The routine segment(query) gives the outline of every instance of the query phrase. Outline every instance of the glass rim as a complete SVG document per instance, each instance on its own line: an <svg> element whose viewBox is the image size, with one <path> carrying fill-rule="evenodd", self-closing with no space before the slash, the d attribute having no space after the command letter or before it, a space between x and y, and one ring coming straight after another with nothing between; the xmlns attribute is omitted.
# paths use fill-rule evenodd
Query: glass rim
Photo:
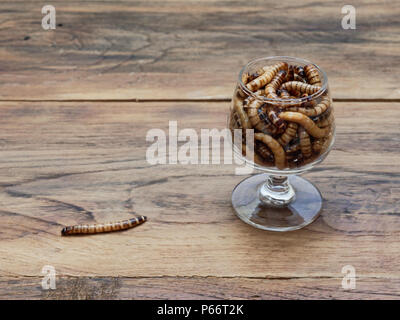
<svg viewBox="0 0 400 320"><path fill-rule="evenodd" d="M317 65L308 60L300 58L288 56L271 56L267 57L263 57L254 59L250 61L241 69L239 73L238 82L240 87L247 95L252 97L260 101L275 103L285 104L300 103L312 100L317 98L323 94L326 90L328 85L328 80L327 75L324 70ZM288 60L296 61L304 64L305 65L310 64L314 65L323 77L322 81L323 81L321 88L316 92L306 97L295 98L287 99L272 99L265 97L260 96L249 90L243 82L242 77L243 73L247 70L253 65L263 60L267 61L280 60L284 62Z"/></svg>

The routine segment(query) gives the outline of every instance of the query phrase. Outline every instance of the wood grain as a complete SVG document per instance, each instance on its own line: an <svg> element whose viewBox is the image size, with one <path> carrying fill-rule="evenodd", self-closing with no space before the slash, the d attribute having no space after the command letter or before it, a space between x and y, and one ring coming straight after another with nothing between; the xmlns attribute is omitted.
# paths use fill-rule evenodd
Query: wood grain
<svg viewBox="0 0 400 320"><path fill-rule="evenodd" d="M204 297L293 297L311 298L348 297L398 297L400 276L399 259L400 201L399 133L398 122L400 112L399 103L336 103L337 141L335 148L324 162L306 175L319 187L325 199L325 206L321 217L306 229L284 234L264 232L243 224L233 213L230 203L230 194L233 188L244 177L235 175L234 165L149 165L144 158L149 143L145 139L147 131L152 128L167 129L169 120L178 120L178 129L225 128L228 103L175 103L19 102L1 102L0 107L0 225L0 273L3 283L12 281L16 293L34 290L26 296L38 295L37 286L26 277L40 278L43 265L54 265L59 277L91 277L101 279L121 278L115 297L157 297L156 291L146 285L147 278L172 277L166 280L154 279L148 282L161 290L159 297L180 297L169 289L175 278L187 278L179 282L184 290L182 297L199 297L199 292L189 290L194 283L202 286ZM78 223L106 222L132 217L134 214L144 214L150 219L146 224L125 232L74 238L60 237L61 226ZM342 267L350 264L356 268L360 288L353 294L341 291ZM11 293L8 286L1 285L0 297L5 298ZM229 294L224 290L234 286L238 289ZM139 278L141 287L136 290L136 281L130 278Z"/></svg>
<svg viewBox="0 0 400 320"><path fill-rule="evenodd" d="M65 1L53 0L57 13L57 30L46 31L41 28L41 8L43 3L39 1L1 1L0 6L0 100L51 100L202 99L226 99L231 96L239 70L250 60L257 57L276 55L288 55L306 58L320 65L328 74L334 99L399 99L400 68L397 60L400 53L400 23L398 17L400 3L396 0L382 2L372 1L352 1L357 11L357 30L343 30L341 26L343 1L316 2L312 0L275 2L253 1L250 6L247 1L203 1L199 2L177 1Z"/></svg>
<svg viewBox="0 0 400 320"><path fill-rule="evenodd" d="M0 299L45 299L56 300L113 299L178 299L211 300L222 299L329 299L399 299L398 289L400 284L398 279L371 278L362 278L357 280L357 288L352 290L344 290L341 286L342 277L332 278L283 278L279 279L251 278L191 277L179 277L133 278L115 277L111 278L65 277L57 278L56 290L41 290L41 277L24 277L22 278L0 278L0 284L2 288L8 287L8 291L0 290Z"/></svg>

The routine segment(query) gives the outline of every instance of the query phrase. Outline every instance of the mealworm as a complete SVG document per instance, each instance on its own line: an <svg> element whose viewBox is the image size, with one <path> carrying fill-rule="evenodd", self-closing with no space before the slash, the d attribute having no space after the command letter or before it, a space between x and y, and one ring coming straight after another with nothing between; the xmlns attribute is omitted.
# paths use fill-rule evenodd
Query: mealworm
<svg viewBox="0 0 400 320"><path fill-rule="evenodd" d="M233 105L234 103L234 109L239 117L241 125L243 129L248 129L252 128L250 121L243 107L243 101L239 100L240 99L235 99Z"/></svg>
<svg viewBox="0 0 400 320"><path fill-rule="evenodd" d="M287 90L282 90L284 89L280 90L279 91L279 97L282 99L290 99L291 97L291 96Z"/></svg>
<svg viewBox="0 0 400 320"><path fill-rule="evenodd" d="M259 90L253 93L258 97L250 96L245 99L244 98L243 107L248 108L256 108L261 106L264 102L262 99L265 97L265 91L263 90Z"/></svg>
<svg viewBox="0 0 400 320"><path fill-rule="evenodd" d="M250 76L249 73L243 73L241 79L242 83L245 84L246 84L250 81L252 80L249 80Z"/></svg>
<svg viewBox="0 0 400 320"><path fill-rule="evenodd" d="M293 66L293 68L294 72L300 76L300 77L305 78L306 76L306 74L303 67L301 66Z"/></svg>
<svg viewBox="0 0 400 320"><path fill-rule="evenodd" d="M322 86L322 81L321 81L319 73L315 65L309 64L304 67L305 74L309 84L313 85Z"/></svg>
<svg viewBox="0 0 400 320"><path fill-rule="evenodd" d="M239 85L236 89L236 92L234 96L235 97L242 99L246 98L248 96Z"/></svg>
<svg viewBox="0 0 400 320"><path fill-rule="evenodd" d="M332 137L332 132L330 132L326 138L323 144L322 145L320 152L320 154L322 154L326 152L326 151L329 147L332 141L333 135Z"/></svg>
<svg viewBox="0 0 400 320"><path fill-rule="evenodd" d="M331 138L332 138L331 134L329 134L328 137L317 139L312 143L312 148L314 152L318 154L322 154L325 153L331 142Z"/></svg>
<svg viewBox="0 0 400 320"><path fill-rule="evenodd" d="M286 127L286 123L280 117L279 119L278 113L275 109L274 107L268 107L267 110L267 114L269 119L272 123L278 130L278 132L282 132Z"/></svg>
<svg viewBox="0 0 400 320"><path fill-rule="evenodd" d="M276 134L278 130L277 129L270 121L267 116L264 112L265 108L261 107L258 108L254 107L249 107L247 110L247 114L251 124L253 128L254 128L264 133L271 134ZM258 106L258 103L254 105Z"/></svg>
<svg viewBox="0 0 400 320"><path fill-rule="evenodd" d="M147 221L147 217L143 216L137 217L121 221L109 223L102 224L80 225L68 226L63 228L60 235L64 236L82 234L93 234L109 232L125 230L126 229L132 228L143 223Z"/></svg>
<svg viewBox="0 0 400 320"><path fill-rule="evenodd" d="M329 133L329 128L319 128L310 118L303 114L298 112L294 112L288 111L290 112L283 112L279 114L279 117L284 120L292 122L295 122L304 127L307 132L308 133L312 136L316 138L321 138L325 136Z"/></svg>
<svg viewBox="0 0 400 320"><path fill-rule="evenodd" d="M263 101L254 97L249 97L244 100L243 106L245 109L249 109L253 108L257 109L258 108L265 103Z"/></svg>
<svg viewBox="0 0 400 320"><path fill-rule="evenodd" d="M242 144L242 155L248 158L249 157L252 155L253 157L253 161L255 162L262 163L263 161L257 154L253 152L249 152L249 149L246 144Z"/></svg>
<svg viewBox="0 0 400 320"><path fill-rule="evenodd" d="M309 135L303 127L300 127L299 130L300 148L302 153L305 158L307 158L311 157L312 153L310 137Z"/></svg>
<svg viewBox="0 0 400 320"><path fill-rule="evenodd" d="M277 140L282 146L284 146L286 145L296 136L298 127L297 123L291 122L289 122L285 131Z"/></svg>
<svg viewBox="0 0 400 320"><path fill-rule="evenodd" d="M249 75L249 81L251 81L262 75L272 67L270 66L265 66L260 68L255 72L250 74Z"/></svg>
<svg viewBox="0 0 400 320"><path fill-rule="evenodd" d="M298 141L295 143L291 144L284 147L284 149L287 155L293 154L297 153L300 149L300 145Z"/></svg>
<svg viewBox="0 0 400 320"><path fill-rule="evenodd" d="M239 117L235 111L232 111L230 116L229 127L231 130L233 135L234 131L232 130L236 129L241 128L240 120Z"/></svg>
<svg viewBox="0 0 400 320"><path fill-rule="evenodd" d="M287 146L284 148L286 153L286 157L289 167L298 166L303 160L303 156L300 149L300 144L298 141L297 143Z"/></svg>
<svg viewBox="0 0 400 320"><path fill-rule="evenodd" d="M255 146L256 148L256 152L258 152L263 159L267 161L273 161L273 155L266 145L262 143L257 141Z"/></svg>
<svg viewBox="0 0 400 320"><path fill-rule="evenodd" d="M304 102L299 105L295 105L298 107L309 108L314 108L317 104L317 103L316 99L308 98L308 94L304 93L301 97L302 99L307 98Z"/></svg>
<svg viewBox="0 0 400 320"><path fill-rule="evenodd" d="M307 83L306 79L305 79L299 75L295 73L293 79L293 81L299 81L297 82Z"/></svg>
<svg viewBox="0 0 400 320"><path fill-rule="evenodd" d="M303 93L312 94L316 92L322 88L319 86L309 84L297 81L290 81L285 83L279 88L282 90L286 90L292 93Z"/></svg>
<svg viewBox="0 0 400 320"><path fill-rule="evenodd" d="M247 88L252 91L255 91L261 88L271 81L273 77L277 74L278 71L283 70L288 70L288 64L285 62L280 62L270 67L260 76L248 83L246 85Z"/></svg>
<svg viewBox="0 0 400 320"><path fill-rule="evenodd" d="M269 135L261 133L255 133L254 135L255 139L265 143L274 155L275 160L275 164L278 169L284 169L286 165L286 160L285 153L281 145L273 138Z"/></svg>
<svg viewBox="0 0 400 320"><path fill-rule="evenodd" d="M325 140L325 138L319 138L321 139L316 139L312 144L312 148L315 153L319 153L322 149L323 144Z"/></svg>
<svg viewBox="0 0 400 320"><path fill-rule="evenodd" d="M262 98L263 97L265 97L265 91L263 90L256 90L258 91L254 92L254 94Z"/></svg>
<svg viewBox="0 0 400 320"><path fill-rule="evenodd" d="M328 117L324 118L320 120L316 123L319 128L323 128L328 127L332 124L334 120L333 113L331 112Z"/></svg>
<svg viewBox="0 0 400 320"><path fill-rule="evenodd" d="M299 166L303 165L305 159L304 158L303 154L300 152L301 153L297 153L292 159L288 160L288 164L289 168L297 167L301 167Z"/></svg>
<svg viewBox="0 0 400 320"><path fill-rule="evenodd" d="M286 74L285 82L288 81L292 81L294 80L295 70L294 72L294 68L291 64L288 69L287 76Z"/></svg>
<svg viewBox="0 0 400 320"><path fill-rule="evenodd" d="M280 70L274 77L271 81L271 82L266 85L265 89L265 93L268 99L278 99L278 95L276 93L277 89L279 89L286 77L287 72L284 70Z"/></svg>
<svg viewBox="0 0 400 320"><path fill-rule="evenodd" d="M311 101L306 102L303 107L297 106L293 106L287 109L291 111L299 112L306 115L310 117L318 116L323 113L329 108L331 103L331 99L327 96L324 96L319 104L318 104L314 107L310 106L312 105ZM304 106L308 106L309 107L304 107Z"/></svg>

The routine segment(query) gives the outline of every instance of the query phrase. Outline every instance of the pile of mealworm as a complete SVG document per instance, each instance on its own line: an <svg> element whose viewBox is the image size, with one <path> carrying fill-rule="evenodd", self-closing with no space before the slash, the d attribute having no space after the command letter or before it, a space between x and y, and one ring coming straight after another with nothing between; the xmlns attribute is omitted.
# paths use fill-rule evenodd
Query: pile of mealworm
<svg viewBox="0 0 400 320"><path fill-rule="evenodd" d="M312 162L326 152L330 145L333 137L334 119L331 104L331 99L327 88L323 93L321 77L319 72L315 65L310 64L303 66L289 65L285 62L280 62L270 66L265 66L253 73L243 73L241 82L237 87L232 102L230 121L230 129L254 129L254 162L262 166L275 167L279 169L296 168ZM243 134L242 152L245 157L249 151Z"/></svg>

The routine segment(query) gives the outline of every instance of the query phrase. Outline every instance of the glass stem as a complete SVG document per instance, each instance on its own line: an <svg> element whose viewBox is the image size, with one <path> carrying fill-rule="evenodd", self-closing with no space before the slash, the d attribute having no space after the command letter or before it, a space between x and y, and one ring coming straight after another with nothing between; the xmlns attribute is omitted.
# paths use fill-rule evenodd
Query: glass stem
<svg viewBox="0 0 400 320"><path fill-rule="evenodd" d="M279 207L283 207L287 206L290 202L294 200L295 196L295 192L293 188L290 184L288 178L285 176L270 175L265 183L261 185L259 192L260 199L265 205L270 206Z"/></svg>

